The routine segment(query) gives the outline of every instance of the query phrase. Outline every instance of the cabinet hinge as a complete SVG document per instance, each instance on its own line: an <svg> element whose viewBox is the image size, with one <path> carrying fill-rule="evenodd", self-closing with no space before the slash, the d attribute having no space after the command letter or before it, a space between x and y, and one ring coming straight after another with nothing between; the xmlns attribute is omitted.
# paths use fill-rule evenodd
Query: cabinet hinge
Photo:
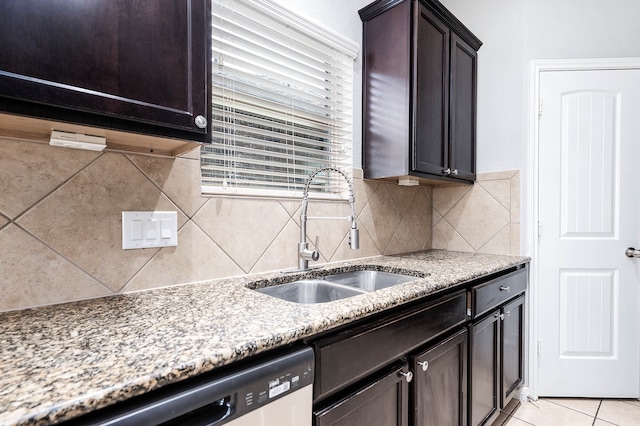
<svg viewBox="0 0 640 426"><path fill-rule="evenodd" d="M537 343L537 356L540 357L541 357L541 343L540 339Z"/></svg>
<svg viewBox="0 0 640 426"><path fill-rule="evenodd" d="M541 98L539 99L538 112L538 113L539 118L542 114L543 110L543 99Z"/></svg>
<svg viewBox="0 0 640 426"><path fill-rule="evenodd" d="M538 237L541 237L542 235L542 226L541 221L538 221Z"/></svg>

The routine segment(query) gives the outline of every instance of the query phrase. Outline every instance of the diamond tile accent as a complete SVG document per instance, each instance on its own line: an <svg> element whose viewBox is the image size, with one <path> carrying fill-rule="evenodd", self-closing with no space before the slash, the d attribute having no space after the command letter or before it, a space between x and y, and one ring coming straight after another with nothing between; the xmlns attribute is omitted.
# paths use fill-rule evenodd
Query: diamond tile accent
<svg viewBox="0 0 640 426"><path fill-rule="evenodd" d="M457 251L470 252L475 251L456 231L446 220L441 220L434 226L433 233L433 249L441 249Z"/></svg>
<svg viewBox="0 0 640 426"><path fill-rule="evenodd" d="M464 195L461 199L444 217L447 222L451 224L462 237L476 250L480 248L496 235L496 233L509 223L510 215L509 211L503 206L480 185L475 185L473 189Z"/></svg>
<svg viewBox="0 0 640 426"><path fill-rule="evenodd" d="M0 212L12 219L14 219L99 156L100 153L62 148L55 148L42 143L21 142L9 140L2 140L0 144L0 188L2 188L2 195L0 199Z"/></svg>
<svg viewBox="0 0 640 426"><path fill-rule="evenodd" d="M386 249L384 254L389 255L407 252L417 251L422 248L423 244L417 241L410 226L405 219L403 219Z"/></svg>
<svg viewBox="0 0 640 426"><path fill-rule="evenodd" d="M178 233L179 246L162 248L159 252L123 290L127 292L174 285L180 283L188 283L224 277L243 275L244 271L236 264L200 229L190 220Z"/></svg>
<svg viewBox="0 0 640 426"><path fill-rule="evenodd" d="M106 153L19 219L18 223L88 273L114 291L119 291L157 251L158 249L122 250L121 211L126 210L177 210L175 205L165 196L121 154ZM178 216L178 228L183 225L186 219L179 211Z"/></svg>
<svg viewBox="0 0 640 426"><path fill-rule="evenodd" d="M380 255L381 254L365 227L359 225L359 239L360 245L358 250L352 250L348 244L348 236L340 243L332 259L330 259L332 262L344 260L356 259Z"/></svg>
<svg viewBox="0 0 640 426"><path fill-rule="evenodd" d="M0 311L26 308L63 302L104 296L111 293L108 289L36 239L15 225L10 225L0 231L0 271Z"/></svg>
<svg viewBox="0 0 640 426"><path fill-rule="evenodd" d="M468 192L474 187L471 185L461 185L459 186L455 186L435 187L433 190L433 207L442 216L446 215L453 206Z"/></svg>
<svg viewBox="0 0 640 426"><path fill-rule="evenodd" d="M496 254L502 254L507 255L511 254L511 228L509 224L503 228L493 237L477 251L481 253Z"/></svg>
<svg viewBox="0 0 640 426"><path fill-rule="evenodd" d="M496 254L520 254L520 189L519 170L478 174L476 184L472 186L451 185L433 188L433 248L446 249L460 249L466 251L479 251Z"/></svg>
<svg viewBox="0 0 640 426"><path fill-rule="evenodd" d="M391 240L399 225L402 219L402 215L391 195L388 190L386 185L380 185L373 195L370 197L369 201L359 216L360 222L366 229L379 250L379 253L383 253Z"/></svg>
<svg viewBox="0 0 640 426"><path fill-rule="evenodd" d="M376 181L360 179L355 179L353 180L355 195L355 200L356 214L359 215L362 211L366 205L373 194L377 191L378 187L383 184Z"/></svg>
<svg viewBox="0 0 640 426"><path fill-rule="evenodd" d="M396 202L397 207L398 207L403 215L409 211L412 202L418 192L423 192L421 187L417 186L412 187L402 186L395 184L385 184L387 188Z"/></svg>
<svg viewBox="0 0 640 426"><path fill-rule="evenodd" d="M432 211L432 218L434 228L443 218L442 215L439 214L435 208L433 208Z"/></svg>
<svg viewBox="0 0 640 426"><path fill-rule="evenodd" d="M404 219L412 232L416 240L420 245L420 247L431 247L431 240L433 225L433 212L431 200L429 198L426 191L420 187L412 201L408 207Z"/></svg>
<svg viewBox="0 0 640 426"><path fill-rule="evenodd" d="M301 204L301 200L280 200L279 202L280 204L287 212L291 217L298 216L298 218L300 214L299 212Z"/></svg>
<svg viewBox="0 0 640 426"><path fill-rule="evenodd" d="M493 181L488 181L480 182L477 184L481 186L491 195L507 209L510 209L511 205L511 184L510 180L497 180Z"/></svg>
<svg viewBox="0 0 640 426"><path fill-rule="evenodd" d="M164 158L136 155L129 155L128 158L144 172L188 217L192 217L198 209L202 207L207 199L201 195L201 187L196 183L200 181L200 163L198 159L168 158Z"/></svg>
<svg viewBox="0 0 640 426"><path fill-rule="evenodd" d="M0 230L6 225L10 222L8 218L7 218L1 214L0 215Z"/></svg>
<svg viewBox="0 0 640 426"><path fill-rule="evenodd" d="M255 200L232 198L211 198L205 205L194 217L195 223L232 259L246 272L251 271L256 263L291 218L280 202L267 200Z"/></svg>
<svg viewBox="0 0 640 426"><path fill-rule="evenodd" d="M272 243L267 249L254 266L251 272L259 272L276 271L290 269L297 267L298 252L298 248L297 244L300 237L300 228L292 218L287 223L283 230L278 234Z"/></svg>

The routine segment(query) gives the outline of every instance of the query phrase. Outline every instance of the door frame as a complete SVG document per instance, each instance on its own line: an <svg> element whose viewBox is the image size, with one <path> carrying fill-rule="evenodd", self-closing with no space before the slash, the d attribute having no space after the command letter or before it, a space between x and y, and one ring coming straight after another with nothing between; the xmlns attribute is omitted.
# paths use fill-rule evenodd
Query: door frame
<svg viewBox="0 0 640 426"><path fill-rule="evenodd" d="M640 69L640 57L627 58L570 59L548 60L534 60L530 61L529 82L529 100L528 185L527 189L529 196L527 214L530 219L527 251L531 255L530 284L528 291L529 330L527 362L528 384L531 397L538 399L539 349L538 345L539 339L538 310L540 305L538 300L539 276L538 250L539 198L539 121L540 77L542 72L558 71L613 70Z"/></svg>

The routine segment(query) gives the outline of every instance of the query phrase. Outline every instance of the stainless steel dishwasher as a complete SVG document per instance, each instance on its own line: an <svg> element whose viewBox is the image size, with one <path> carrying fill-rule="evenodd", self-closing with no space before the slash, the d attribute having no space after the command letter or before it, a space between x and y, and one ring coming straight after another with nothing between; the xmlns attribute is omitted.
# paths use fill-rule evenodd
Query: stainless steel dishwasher
<svg viewBox="0 0 640 426"><path fill-rule="evenodd" d="M307 347L285 350L257 358L256 363L243 362L240 367L227 369L223 374L207 374L142 396L68 422L77 425L141 425L237 426L312 426L312 386L314 374L314 358L312 349Z"/></svg>

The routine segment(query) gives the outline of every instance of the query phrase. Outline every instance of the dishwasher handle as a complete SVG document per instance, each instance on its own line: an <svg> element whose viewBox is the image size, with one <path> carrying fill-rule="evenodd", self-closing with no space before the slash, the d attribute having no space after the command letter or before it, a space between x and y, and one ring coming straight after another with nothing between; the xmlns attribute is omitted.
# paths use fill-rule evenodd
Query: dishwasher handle
<svg viewBox="0 0 640 426"><path fill-rule="evenodd" d="M230 402L230 397L228 397L220 400L215 403L219 407L224 409L224 411L221 410L222 415L218 418L210 422L207 426L215 426L228 417L233 413L233 408Z"/></svg>
<svg viewBox="0 0 640 426"><path fill-rule="evenodd" d="M227 396L198 409L175 418L170 421L162 424L167 426L178 425L207 426L214 426L222 424L222 422L234 413L233 405L230 396Z"/></svg>

